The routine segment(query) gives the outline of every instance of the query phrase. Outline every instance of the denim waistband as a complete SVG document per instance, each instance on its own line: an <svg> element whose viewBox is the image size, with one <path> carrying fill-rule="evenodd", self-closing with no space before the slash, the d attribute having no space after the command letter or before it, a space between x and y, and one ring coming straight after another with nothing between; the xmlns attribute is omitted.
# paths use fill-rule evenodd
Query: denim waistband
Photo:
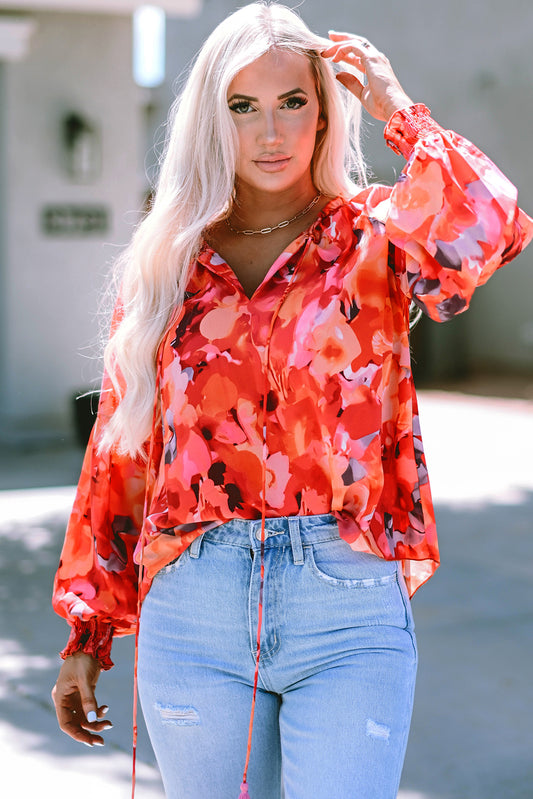
<svg viewBox="0 0 533 799"><path fill-rule="evenodd" d="M303 546L340 538L337 520L333 514L319 514L317 515L296 516L265 518L265 548L282 547L291 546L295 563L303 562ZM213 529L198 536L190 546L190 557L199 557L202 541L223 542L227 544L249 548L259 551L261 546L261 519L250 520L234 519L220 525Z"/></svg>

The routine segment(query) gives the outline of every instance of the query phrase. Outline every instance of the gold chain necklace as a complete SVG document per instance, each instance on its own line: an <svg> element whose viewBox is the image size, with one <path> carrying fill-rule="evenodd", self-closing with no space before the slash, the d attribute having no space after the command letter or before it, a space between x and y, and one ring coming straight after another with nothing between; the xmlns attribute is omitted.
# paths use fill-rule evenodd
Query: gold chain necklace
<svg viewBox="0 0 533 799"><path fill-rule="evenodd" d="M274 226L255 230L240 230L233 227L227 217L225 221L231 231L237 234L245 235L268 234L276 230L287 226L303 216L307 213L316 205L322 195L319 192L306 207L290 219L281 222Z"/></svg>

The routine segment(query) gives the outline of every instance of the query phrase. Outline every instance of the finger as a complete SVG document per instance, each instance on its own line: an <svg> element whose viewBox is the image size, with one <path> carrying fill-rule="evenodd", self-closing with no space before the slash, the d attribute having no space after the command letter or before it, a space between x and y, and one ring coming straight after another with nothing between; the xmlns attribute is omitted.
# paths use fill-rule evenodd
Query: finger
<svg viewBox="0 0 533 799"><path fill-rule="evenodd" d="M336 79L350 91L361 101L363 92L364 90L364 86L356 77L351 74L346 72L336 74Z"/></svg>
<svg viewBox="0 0 533 799"><path fill-rule="evenodd" d="M330 56L331 61L335 63L343 63L348 65L358 71L362 73L366 73L365 65L362 58L352 53L349 53L345 55L342 54ZM324 57L328 58L327 56Z"/></svg>
<svg viewBox="0 0 533 799"><path fill-rule="evenodd" d="M93 733L102 731L110 722L98 723L92 726L94 732L86 729L87 723L81 702L71 701L71 697L65 697L64 701L56 705L56 713L60 729L75 740L90 746L98 745L103 747L104 743L102 736Z"/></svg>
<svg viewBox="0 0 533 799"><path fill-rule="evenodd" d="M104 746L105 742L102 736L97 733L105 732L113 728L113 724L109 719L101 720L100 719L95 722L88 723L83 720L80 725L81 729L79 732L80 738L84 743L88 742L91 746L95 745Z"/></svg>
<svg viewBox="0 0 533 799"><path fill-rule="evenodd" d="M354 34L346 32L341 32L333 30L329 30L328 33L329 38L333 41L339 41L351 39L355 38Z"/></svg>
<svg viewBox="0 0 533 799"><path fill-rule="evenodd" d="M342 40L321 51L321 55L327 58L334 56L339 50L339 49L344 48L349 51L352 40L348 41Z"/></svg>
<svg viewBox="0 0 533 799"><path fill-rule="evenodd" d="M108 720L92 723L88 723L84 717L83 710L79 711L65 709L58 718L60 728L68 735L78 742L91 746L104 746L104 740L100 733L112 728L113 724Z"/></svg>
<svg viewBox="0 0 533 799"><path fill-rule="evenodd" d="M93 685L83 677L79 679L78 688L82 709L85 716L85 720L89 723L93 723L97 721L98 717L98 708Z"/></svg>
<svg viewBox="0 0 533 799"><path fill-rule="evenodd" d="M368 48L374 47L370 41L366 37L359 35L341 32L329 31L328 34L329 38L335 43L332 47L340 45L344 43L349 43Z"/></svg>
<svg viewBox="0 0 533 799"><path fill-rule="evenodd" d="M75 740L89 746L104 746L104 740L102 736L97 734L96 733L108 728L106 727L93 732L86 728L86 722L82 721L82 722L77 721L75 715L71 720L66 722L61 728L63 732L64 732Z"/></svg>
<svg viewBox="0 0 533 799"><path fill-rule="evenodd" d="M371 52L376 53L375 49L370 44L363 41L353 40L347 43L343 42L333 46L330 50L333 51L332 56L334 60L338 60L337 56L348 57L356 57L361 58L369 56Z"/></svg>
<svg viewBox="0 0 533 799"><path fill-rule="evenodd" d="M98 732L113 728L112 720L106 719L98 719L97 721L91 722L81 719L80 724L84 729L93 732Z"/></svg>
<svg viewBox="0 0 533 799"><path fill-rule="evenodd" d="M330 30L328 33L329 38L336 44L332 44L328 47L321 51L321 55L328 57L336 51L336 49L341 42L347 40L352 37L342 34L338 34Z"/></svg>
<svg viewBox="0 0 533 799"><path fill-rule="evenodd" d="M365 63L366 58L370 55L369 51L358 45L354 45L350 43L349 45L341 45L337 46L326 53L323 52L321 55L326 58L330 58L334 63L344 62L349 64L361 72L366 72Z"/></svg>
<svg viewBox="0 0 533 799"><path fill-rule="evenodd" d="M104 718L109 709L107 705L103 705L98 708L96 716L89 714L90 718L88 718L86 722L81 721L81 726L86 730L92 732L99 732L104 731L113 727L112 722L108 719Z"/></svg>
<svg viewBox="0 0 533 799"><path fill-rule="evenodd" d="M91 746L104 746L104 740L99 733L113 726L111 722L106 720L98 720L99 716L104 716L103 710L106 706L97 707L93 687L84 679L80 679L80 686L71 686L65 690L62 684L56 683L52 692L52 697L54 701L58 723L61 730L78 742Z"/></svg>

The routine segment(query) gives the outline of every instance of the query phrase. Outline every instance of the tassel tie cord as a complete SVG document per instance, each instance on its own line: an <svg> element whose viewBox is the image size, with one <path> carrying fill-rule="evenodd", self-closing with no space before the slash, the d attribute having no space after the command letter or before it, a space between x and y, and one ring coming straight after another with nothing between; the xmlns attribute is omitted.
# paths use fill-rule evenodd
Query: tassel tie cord
<svg viewBox="0 0 533 799"><path fill-rule="evenodd" d="M261 526L260 557L260 582L258 608L257 645L252 700L245 765L238 799L250 799L247 775L250 758L253 726L256 702L261 645L261 633L263 609L265 533L266 503L266 464L268 453L266 441L266 418L267 400L269 391L268 376L271 337L276 319L292 285L297 271L296 267L273 315L266 342L266 350L262 410L263 449L262 468ZM137 613L135 640L133 715L132 771L132 786L131 799L135 799L136 775L136 760L138 729L137 724L138 702L138 647L140 623L142 587L144 573L143 558L146 534L144 523L148 515L149 501L149 489L154 446L163 352L163 336L157 360L156 384L150 445L146 474L146 489L144 501L143 524L138 545L139 559ZM304 253L308 248L312 237L308 235L305 240Z"/></svg>
<svg viewBox="0 0 533 799"><path fill-rule="evenodd" d="M239 799L250 799L248 790L248 786L247 782L243 782L241 785L241 792L239 795Z"/></svg>
<svg viewBox="0 0 533 799"><path fill-rule="evenodd" d="M266 509L266 478L267 470L266 465L268 454L266 438L266 423L267 401L269 390L268 376L270 353L270 346L274 325L281 308L293 283L297 270L295 269L287 286L273 314L266 342L265 353L266 353L265 362L262 410L263 451L262 468L261 517L260 560L260 580L258 610L257 639L256 656L253 689L246 758L240 793L238 799L250 799L248 787L247 776L251 752L252 734L256 703L261 645L261 633L263 610L264 578L265 529ZM304 255L311 241L311 237L308 235L305 242ZM300 261L304 260L303 256Z"/></svg>

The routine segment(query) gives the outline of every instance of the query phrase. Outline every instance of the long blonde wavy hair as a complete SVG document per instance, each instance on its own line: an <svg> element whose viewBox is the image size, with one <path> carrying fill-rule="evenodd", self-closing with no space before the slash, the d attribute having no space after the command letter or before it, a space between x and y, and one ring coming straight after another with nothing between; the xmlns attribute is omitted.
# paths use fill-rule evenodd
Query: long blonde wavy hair
<svg viewBox="0 0 533 799"><path fill-rule="evenodd" d="M359 141L361 108L358 100L338 85L334 71L337 67L318 54L332 43L312 33L296 13L279 3L257 2L243 7L224 20L207 39L193 64L183 90L170 110L167 141L151 210L138 226L128 247L117 260L115 269L122 318L114 329L104 352L104 364L118 399L118 405L105 426L99 445L101 450L112 448L125 455L139 456L151 431L154 401L157 350L172 315L181 307L192 264L200 248L204 231L215 222L229 215L233 203L237 139L227 100L229 85L238 72L273 48L291 51L308 57L314 74L320 107L327 126L318 135L311 167L314 186L325 196L353 196L367 179Z"/></svg>

